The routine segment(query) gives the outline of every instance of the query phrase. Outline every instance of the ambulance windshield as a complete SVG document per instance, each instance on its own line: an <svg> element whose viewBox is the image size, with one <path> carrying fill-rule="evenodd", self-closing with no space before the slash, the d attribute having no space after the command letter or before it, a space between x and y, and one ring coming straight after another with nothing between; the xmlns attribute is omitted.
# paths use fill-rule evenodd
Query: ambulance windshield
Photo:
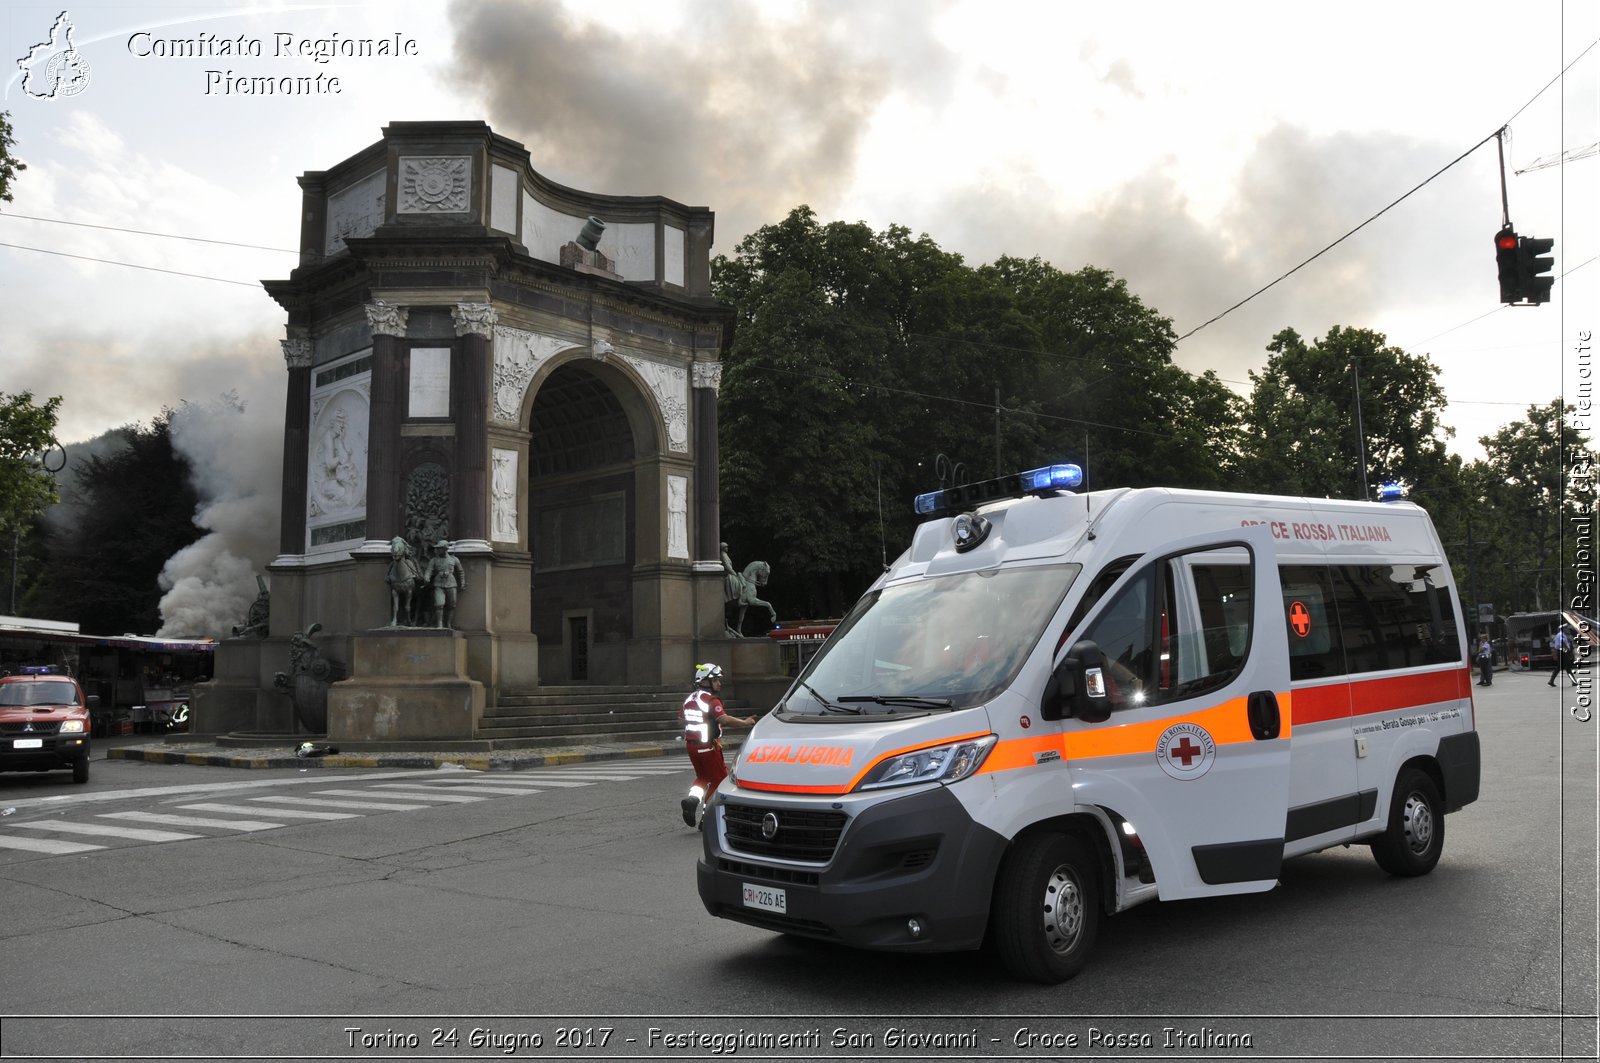
<svg viewBox="0 0 1600 1063"><path fill-rule="evenodd" d="M963 708L987 702L1012 681L1082 568L1076 563L1035 566L1015 566L934 577L886 587L862 597L791 691L783 707L789 713L874 715Z"/></svg>

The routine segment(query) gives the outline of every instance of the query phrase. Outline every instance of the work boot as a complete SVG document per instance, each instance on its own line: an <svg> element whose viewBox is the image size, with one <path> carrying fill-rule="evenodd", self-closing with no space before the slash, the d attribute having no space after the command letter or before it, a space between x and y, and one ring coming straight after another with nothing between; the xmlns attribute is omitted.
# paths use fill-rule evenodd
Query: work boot
<svg viewBox="0 0 1600 1063"><path fill-rule="evenodd" d="M682 817L686 825L692 828L697 826L700 801L695 796L691 795L682 799L681 803Z"/></svg>

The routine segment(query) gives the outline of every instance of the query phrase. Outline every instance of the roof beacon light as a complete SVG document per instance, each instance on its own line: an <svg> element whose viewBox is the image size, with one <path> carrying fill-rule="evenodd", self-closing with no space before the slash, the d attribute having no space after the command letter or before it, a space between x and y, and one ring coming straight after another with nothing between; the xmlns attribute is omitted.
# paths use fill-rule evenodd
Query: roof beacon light
<svg viewBox="0 0 1600 1063"><path fill-rule="evenodd" d="M1028 471L1018 474L1025 492L1031 492L1062 489L1071 490L1081 487L1083 482L1083 475L1080 466L1069 464L1059 464Z"/></svg>
<svg viewBox="0 0 1600 1063"><path fill-rule="evenodd" d="M1404 488L1399 482L1391 480L1380 484L1377 490L1377 497L1380 502L1392 502L1404 500Z"/></svg>
<svg viewBox="0 0 1600 1063"><path fill-rule="evenodd" d="M1043 494L1061 490L1073 490L1082 487L1084 479L1081 467L1070 464L1059 464L918 495L914 501L914 512L920 516L932 516L968 510L984 503L1031 494Z"/></svg>

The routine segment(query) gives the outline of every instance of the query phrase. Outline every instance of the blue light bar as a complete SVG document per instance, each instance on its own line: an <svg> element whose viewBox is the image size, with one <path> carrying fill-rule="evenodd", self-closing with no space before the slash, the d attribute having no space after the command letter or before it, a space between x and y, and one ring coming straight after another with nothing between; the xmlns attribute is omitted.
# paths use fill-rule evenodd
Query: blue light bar
<svg viewBox="0 0 1600 1063"><path fill-rule="evenodd" d="M920 516L932 516L948 512L968 510L985 503L1011 497L1082 488L1084 481L1083 471L1078 465L1063 464L1049 466L971 484L967 484L918 495L914 500L914 512Z"/></svg>
<svg viewBox="0 0 1600 1063"><path fill-rule="evenodd" d="M1059 464L1027 471L1019 474L1022 490L1027 492L1060 489L1074 490L1083 484L1083 475L1080 467L1072 464Z"/></svg>
<svg viewBox="0 0 1600 1063"><path fill-rule="evenodd" d="M1378 486L1377 495L1379 501L1387 502L1403 500L1404 495L1404 487L1396 481L1388 481Z"/></svg>

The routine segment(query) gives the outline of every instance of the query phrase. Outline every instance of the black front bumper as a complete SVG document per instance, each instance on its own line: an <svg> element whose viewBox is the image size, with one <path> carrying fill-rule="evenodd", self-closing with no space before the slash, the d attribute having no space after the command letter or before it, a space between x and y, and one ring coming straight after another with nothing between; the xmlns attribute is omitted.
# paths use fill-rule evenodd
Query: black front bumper
<svg viewBox="0 0 1600 1063"><path fill-rule="evenodd" d="M90 736L86 734L38 736L43 744L38 748L15 748L15 739L30 737L9 735L0 738L0 771L44 771L70 768L90 756Z"/></svg>
<svg viewBox="0 0 1600 1063"><path fill-rule="evenodd" d="M979 947L984 939L996 870L1008 844L1002 836L974 822L947 788L939 786L897 798L862 805L848 817L829 860L810 862L783 862L724 844L724 805L734 805L751 812L775 811L781 821L786 813L838 807L825 802L792 800L744 792L718 796L703 829L703 853L696 872L701 900L710 914L760 927L867 948L909 951L954 951ZM786 910L780 913L744 904L746 885L785 891Z"/></svg>

